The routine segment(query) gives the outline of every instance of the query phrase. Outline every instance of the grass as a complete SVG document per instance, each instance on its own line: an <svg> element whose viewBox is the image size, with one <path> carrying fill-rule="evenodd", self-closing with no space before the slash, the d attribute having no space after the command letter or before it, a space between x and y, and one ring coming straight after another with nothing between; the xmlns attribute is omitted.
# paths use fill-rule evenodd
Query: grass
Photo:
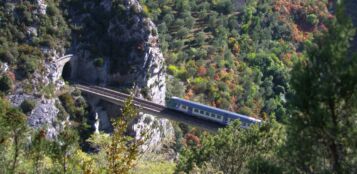
<svg viewBox="0 0 357 174"><path fill-rule="evenodd" d="M174 173L175 169L176 166L174 162L160 158L154 158L150 159L140 159L137 165L133 170L132 173L135 174L170 174Z"/></svg>

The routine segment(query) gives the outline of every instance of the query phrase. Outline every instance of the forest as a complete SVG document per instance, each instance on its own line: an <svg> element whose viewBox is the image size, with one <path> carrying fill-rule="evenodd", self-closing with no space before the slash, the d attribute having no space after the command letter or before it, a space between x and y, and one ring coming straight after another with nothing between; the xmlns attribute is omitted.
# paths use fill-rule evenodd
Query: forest
<svg viewBox="0 0 357 174"><path fill-rule="evenodd" d="M238 120L214 134L194 127L173 122L176 140L169 145L177 155L176 159L169 161L158 157L153 160L145 160L140 148L150 136L144 133L138 139L128 135L127 129L138 114L132 96L126 101L118 118L111 120L113 131L109 134L103 132L95 133L88 123L89 104L78 90L60 93L55 89L55 85L33 80L46 73L45 65L51 49L58 50L73 49L73 43L78 42L89 52L96 68L104 67L104 58L108 57L114 64L109 68L112 73L124 72L129 66L129 50L135 49L136 40L125 46L122 41L112 39L104 30L109 27L113 18L120 22L133 22L125 16L125 0L110 0L114 10L107 12L85 6L83 0L47 0L46 15L33 13L39 6L35 0L14 2L0 1L0 173L82 173L86 174L167 173L211 174L216 173L232 174L243 173L329 173L333 174L357 173L357 52L353 40L357 32L352 21L357 17L346 15L346 4L352 7L355 3L347 0L331 4L326 0L248 0L139 0L142 8L141 16L151 19L158 30L146 31L159 36L158 44L165 58L167 73L167 84L166 99L175 96L261 119L264 123L243 129ZM26 99L16 106L10 102L10 97L21 83L21 93L48 99L57 97L56 106L58 110L56 124L61 125L63 130L54 138L48 138L47 134L50 130L46 127L31 127L28 122L29 113L34 110L36 103L34 99ZM77 16L90 13L80 25L76 20ZM101 0L90 0L99 5ZM121 45L117 50L112 45ZM11 71L3 70L7 65ZM136 13L139 9L129 9ZM119 84L109 84L113 87Z"/></svg>

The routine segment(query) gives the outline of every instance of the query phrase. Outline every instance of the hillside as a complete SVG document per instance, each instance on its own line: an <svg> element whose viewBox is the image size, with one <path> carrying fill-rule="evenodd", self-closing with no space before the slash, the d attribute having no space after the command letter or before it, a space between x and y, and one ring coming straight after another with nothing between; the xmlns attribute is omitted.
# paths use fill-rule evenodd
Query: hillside
<svg viewBox="0 0 357 174"><path fill-rule="evenodd" d="M328 0L6 0L0 2L0 173L64 173L106 174L157 173L186 173L190 174L209 173L235 174L240 173L357 173L357 79L357 35L353 35L355 29L345 15L338 13L341 6ZM243 116L236 117L234 121L224 113L203 112L200 107L201 118L192 113L198 108L186 107L188 112L182 115L174 108L165 105L175 96L259 119L249 119ZM145 113L148 109L154 113L170 111L164 117L174 115L190 123L190 118L202 121L199 128ZM120 104L101 98L99 93L112 94L109 89L131 94L125 102ZM357 0L345 0L347 14L357 27ZM201 128L214 123L223 129L206 131ZM150 101L146 108L134 101L134 97ZM95 89L93 93L81 92L78 83L89 89ZM350 49L350 41L355 38ZM115 96L116 101L123 99Z"/></svg>
<svg viewBox="0 0 357 174"><path fill-rule="evenodd" d="M282 0L276 1L232 1L228 0L210 1L195 0L191 1L182 0L176 1L162 1L142 0L141 4L145 4L144 11L157 24L160 38L160 46L165 56L170 76L168 96L173 95L219 107L255 117L265 118L270 115L274 114L279 118L283 117L286 112L284 96L288 93L289 87L287 83L289 78L289 71L294 62L299 59L302 48L302 43L312 40L314 36L326 29L323 23L333 16L327 11L327 4L322 1L286 1Z"/></svg>

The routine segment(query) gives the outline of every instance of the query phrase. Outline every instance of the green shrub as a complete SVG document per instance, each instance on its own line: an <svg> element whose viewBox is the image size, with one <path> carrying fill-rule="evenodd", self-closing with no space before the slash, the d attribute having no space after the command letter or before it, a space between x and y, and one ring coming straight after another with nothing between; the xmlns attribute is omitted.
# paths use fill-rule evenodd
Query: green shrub
<svg viewBox="0 0 357 174"><path fill-rule="evenodd" d="M2 76L4 77L0 77L0 91L4 92L5 93L9 92L12 88L13 83L11 79L7 76Z"/></svg>
<svg viewBox="0 0 357 174"><path fill-rule="evenodd" d="M75 102L72 97L69 93L65 93L67 94L64 94L60 96L59 97L59 98L63 105L65 109L70 115L74 116L76 112L76 109Z"/></svg>
<svg viewBox="0 0 357 174"><path fill-rule="evenodd" d="M59 15L60 11L59 13L58 7L57 9L54 5L49 5L47 8L47 14L50 16L55 16Z"/></svg>
<svg viewBox="0 0 357 174"><path fill-rule="evenodd" d="M20 107L24 113L28 113L32 111L35 107L36 106L36 102L33 100L26 100L28 99L24 100L21 104Z"/></svg>
<svg viewBox="0 0 357 174"><path fill-rule="evenodd" d="M177 76L177 75L179 72L179 70L177 66L173 65L169 65L168 67L168 71L170 75L171 74L175 76Z"/></svg>
<svg viewBox="0 0 357 174"><path fill-rule="evenodd" d="M207 80L200 77L198 77L193 80L193 84L195 85L197 91L202 92L206 91L207 89L207 85L208 81Z"/></svg>
<svg viewBox="0 0 357 174"><path fill-rule="evenodd" d="M38 67L38 65L36 59L36 58L25 55L22 55L19 59L18 64L17 71L21 77L26 78L27 78L32 74L33 74Z"/></svg>
<svg viewBox="0 0 357 174"><path fill-rule="evenodd" d="M311 25L316 25L320 22L319 21L318 17L314 14L309 14L307 17L307 22Z"/></svg>

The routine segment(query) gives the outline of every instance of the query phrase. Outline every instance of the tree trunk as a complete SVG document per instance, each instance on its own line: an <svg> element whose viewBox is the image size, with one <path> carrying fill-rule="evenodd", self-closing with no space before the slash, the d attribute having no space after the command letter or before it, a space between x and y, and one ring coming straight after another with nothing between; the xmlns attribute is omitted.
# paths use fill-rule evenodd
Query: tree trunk
<svg viewBox="0 0 357 174"><path fill-rule="evenodd" d="M330 99L329 102L329 108L330 110L333 123L333 130L334 137L333 137L330 139L331 143L330 148L332 155L332 170L336 172L337 173L341 173L341 164L340 164L342 148L340 144L339 146L338 140L336 141L337 136L335 135L338 134L338 124L336 112L335 108L335 104L333 99Z"/></svg>
<svg viewBox="0 0 357 174"><path fill-rule="evenodd" d="M66 172L66 155L64 154L63 158L63 162L62 164L63 166L62 165L63 169L63 174L67 173Z"/></svg>
<svg viewBox="0 0 357 174"><path fill-rule="evenodd" d="M14 142L15 150L13 158L13 164L12 162L11 172L14 174L15 172L17 161L19 153L19 149L18 144L19 144L18 139L17 132L14 132Z"/></svg>

